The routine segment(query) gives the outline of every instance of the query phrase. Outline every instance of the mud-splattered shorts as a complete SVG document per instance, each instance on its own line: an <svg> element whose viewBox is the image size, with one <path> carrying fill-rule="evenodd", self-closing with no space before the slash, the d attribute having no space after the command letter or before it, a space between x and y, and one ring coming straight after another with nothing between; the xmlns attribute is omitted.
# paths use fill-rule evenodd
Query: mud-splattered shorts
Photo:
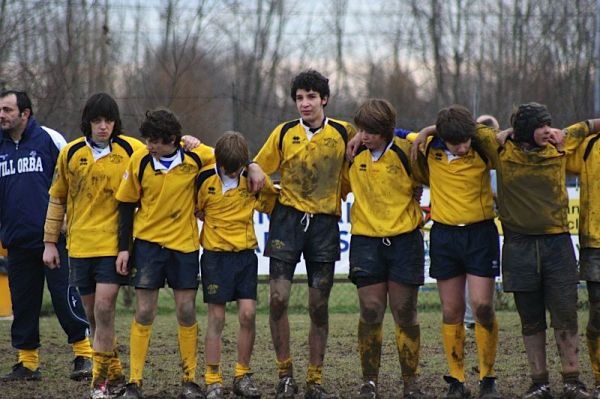
<svg viewBox="0 0 600 399"><path fill-rule="evenodd" d="M221 304L240 299L251 299L256 300L257 294L257 258L253 249L237 252L221 252L204 250L201 257L201 278L202 282L204 303Z"/></svg>
<svg viewBox="0 0 600 399"><path fill-rule="evenodd" d="M403 284L422 285L424 281L424 252L423 237L422 232L418 229L411 232L387 238L379 238L356 235L352 235L350 247L350 271L349 278L358 288L383 282L392 281Z"/></svg>
<svg viewBox="0 0 600 399"><path fill-rule="evenodd" d="M116 256L104 256L102 257L69 258L69 284L78 288L81 295L88 295L94 293L96 288L96 283L100 283L126 285L129 283L129 276L125 276L121 275L116 272Z"/></svg>
<svg viewBox="0 0 600 399"><path fill-rule="evenodd" d="M162 247L158 244L138 239L134 240L134 255L133 264L135 265L132 278L132 285L137 288L156 289L164 287L165 280L172 289L197 289L199 285L199 251L195 251L186 253Z"/></svg>
<svg viewBox="0 0 600 399"><path fill-rule="evenodd" d="M580 248L579 267L579 276L580 280L590 281L595 282L600 282L600 248Z"/></svg>

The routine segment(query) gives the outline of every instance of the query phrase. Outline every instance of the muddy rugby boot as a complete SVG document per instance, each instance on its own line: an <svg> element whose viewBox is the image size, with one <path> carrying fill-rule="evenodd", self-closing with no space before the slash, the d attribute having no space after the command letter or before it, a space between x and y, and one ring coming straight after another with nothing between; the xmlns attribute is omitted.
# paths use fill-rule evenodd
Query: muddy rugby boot
<svg viewBox="0 0 600 399"><path fill-rule="evenodd" d="M471 397L470 391L464 383L452 377L448 376L443 376L444 380L449 384L448 391L444 397L446 399L467 399Z"/></svg>
<svg viewBox="0 0 600 399"><path fill-rule="evenodd" d="M119 398L130 399L142 399L143 397L142 393L141 386L135 383L130 383L126 384L125 389L123 393Z"/></svg>
<svg viewBox="0 0 600 399"><path fill-rule="evenodd" d="M327 393L325 389L319 384L312 383L307 385L306 390L304 396L305 399L338 399L338 395L334 394Z"/></svg>
<svg viewBox="0 0 600 399"><path fill-rule="evenodd" d="M13 366L11 372L3 376L0 380L3 381L37 381L41 380L41 373L39 369L31 370L24 366L21 361Z"/></svg>
<svg viewBox="0 0 600 399"><path fill-rule="evenodd" d="M563 391L561 395L561 399L588 399L592 397L590 393L586 390L585 384L578 380L570 381L564 383L563 387Z"/></svg>
<svg viewBox="0 0 600 399"><path fill-rule="evenodd" d="M252 373L248 373L243 376L238 378L234 378L233 385L233 391L236 396L236 399L257 399L261 397L261 394L257 387L254 384L251 378Z"/></svg>
<svg viewBox="0 0 600 399"><path fill-rule="evenodd" d="M484 377L479 383L479 399L501 399L501 396L497 390L495 380L497 379L494 377Z"/></svg>
<svg viewBox="0 0 600 399"><path fill-rule="evenodd" d="M293 399L298 392L299 391L298 386L295 381L293 377L286 376L279 379L277 386L276 393L276 399Z"/></svg>
<svg viewBox="0 0 600 399"><path fill-rule="evenodd" d="M206 399L224 399L224 394L223 390L222 385L221 383L212 383L214 384L209 384L207 387Z"/></svg>
<svg viewBox="0 0 600 399"><path fill-rule="evenodd" d="M112 380L108 380L106 386L111 397L117 397L123 393L125 389L127 383L125 378L122 374L121 376L117 378Z"/></svg>
<svg viewBox="0 0 600 399"><path fill-rule="evenodd" d="M182 383L182 388L180 394L178 395L178 399L204 399L205 396L200 387L194 382L189 381Z"/></svg>
<svg viewBox="0 0 600 399"><path fill-rule="evenodd" d="M422 391L416 379L409 384L405 384L403 392L403 399L434 399L431 395L426 392Z"/></svg>
<svg viewBox="0 0 600 399"><path fill-rule="evenodd" d="M114 397L108 391L106 383L102 383L97 385L92 388L90 394L89 398L92 399L109 399Z"/></svg>
<svg viewBox="0 0 600 399"><path fill-rule="evenodd" d="M73 370L70 375L70 379L77 381L80 381L90 379L92 376L92 362L91 358L87 358L82 356L77 356L73 361Z"/></svg>
<svg viewBox="0 0 600 399"><path fill-rule="evenodd" d="M360 386L358 394L355 397L355 399L375 399L379 398L377 391L375 382L370 380L365 382Z"/></svg>
<svg viewBox="0 0 600 399"><path fill-rule="evenodd" d="M532 383L532 384L527 391L523 396L523 399L553 399L553 398L549 384L545 383Z"/></svg>

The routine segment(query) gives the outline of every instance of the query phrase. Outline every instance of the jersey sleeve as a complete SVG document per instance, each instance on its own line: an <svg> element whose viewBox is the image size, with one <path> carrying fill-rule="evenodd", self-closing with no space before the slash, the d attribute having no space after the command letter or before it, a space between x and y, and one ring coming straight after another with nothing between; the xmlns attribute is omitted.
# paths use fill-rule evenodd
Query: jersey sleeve
<svg viewBox="0 0 600 399"><path fill-rule="evenodd" d="M265 185L258 195L258 200L256 201L255 208L257 211L269 214L271 213L275 205L277 198L279 194L279 190L274 186L270 178L267 175Z"/></svg>
<svg viewBox="0 0 600 399"><path fill-rule="evenodd" d="M278 170L281 162L281 152L279 148L279 144L282 125L280 125L272 132L259 152L254 159L263 170L266 175L270 175Z"/></svg>
<svg viewBox="0 0 600 399"><path fill-rule="evenodd" d="M201 158L202 167L216 163L214 152L214 148L204 144L200 144L200 145L191 151L195 153Z"/></svg>
<svg viewBox="0 0 600 399"><path fill-rule="evenodd" d="M68 192L67 169L67 155L68 149L64 148L60 152L55 169L51 186L49 190L50 196L63 200L67 198Z"/></svg>
<svg viewBox="0 0 600 399"><path fill-rule="evenodd" d="M116 199L121 202L134 203L138 202L140 200L141 192L141 186L137 175L136 166L139 163L135 161L138 158L132 158L129 162L127 167L124 173L118 190L116 195Z"/></svg>
<svg viewBox="0 0 600 399"><path fill-rule="evenodd" d="M591 133L588 125L585 121L574 124L568 127L563 130L565 135L563 140L564 148L564 152L569 155L576 152L588 135Z"/></svg>
<svg viewBox="0 0 600 399"><path fill-rule="evenodd" d="M566 169L569 173L580 174L583 168L584 163L584 159L583 159L586 148L588 142L589 144L589 139L584 141L581 145L578 146L575 151L571 153L567 156Z"/></svg>
<svg viewBox="0 0 600 399"><path fill-rule="evenodd" d="M496 138L497 131L491 127L481 124L476 125L475 139L477 140L477 144L482 152L487 157L491 167L495 169L498 162L498 153L500 146Z"/></svg>

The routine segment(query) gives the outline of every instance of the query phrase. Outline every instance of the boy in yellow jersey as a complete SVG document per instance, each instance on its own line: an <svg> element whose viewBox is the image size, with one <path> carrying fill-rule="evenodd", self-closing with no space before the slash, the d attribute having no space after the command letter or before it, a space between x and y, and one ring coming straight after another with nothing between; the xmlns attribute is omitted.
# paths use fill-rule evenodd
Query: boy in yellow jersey
<svg viewBox="0 0 600 399"><path fill-rule="evenodd" d="M310 327L309 336L309 364L307 372L305 399L335 398L336 395L328 394L322 386L322 369L328 334L328 301L333 281L335 261L340 259L339 229L338 222L341 212L341 187L343 175L347 173L347 164L344 158L347 140L354 135L354 127L346 122L325 117L324 108L328 102L330 93L328 79L313 69L298 74L292 81L291 96L301 117L281 124L274 129L255 159L268 176L276 172L281 172L281 192L270 221L269 237L266 246L265 255L270 257L270 326L276 357L279 379L276 398L293 398L298 391L298 387L293 377L293 365L290 353L290 333L287 310L295 267L303 253L308 274Z"/></svg>
<svg viewBox="0 0 600 399"><path fill-rule="evenodd" d="M568 157L567 170L580 175L579 258L579 279L586 281L589 305L589 317L586 332L587 341L591 366L595 381L595 390L590 397L600 399L600 178L600 154L599 133L589 137L578 147L576 152Z"/></svg>
<svg viewBox="0 0 600 399"><path fill-rule="evenodd" d="M252 194L249 190L245 167L249 160L248 149L245 138L237 132L227 132L218 139L215 148L216 165L205 167L199 175L196 186L198 191L198 210L204 214L204 220L200 241L203 251L201 259L201 270L204 302L208 304L208 322L205 340L205 378L208 399L220 399L224 397L220 367L221 349L221 338L225 320L225 306L227 302L237 301L240 326L238 336L238 356L234 374L233 391L237 398L260 398L261 394L251 379L250 361L255 337L255 321L257 286L257 258L254 251L257 247L253 222L254 209L270 213L274 204L277 193L269 181L260 194Z"/></svg>
<svg viewBox="0 0 600 399"><path fill-rule="evenodd" d="M60 153L50 193L50 199L45 226L45 241L44 262L51 268L61 265L56 245L66 209L67 213L67 243L69 251L70 284L79 290L90 325L94 352L93 359L92 398L106 398L125 382L116 348L114 324L116 302L120 285L128 284L128 278L116 273L115 264L118 248L118 204L115 195L132 152L144 146L138 140L122 135L121 120L118 106L112 97L104 93L96 93L89 98L83 110L81 124L84 136L69 143Z"/></svg>
<svg viewBox="0 0 600 399"><path fill-rule="evenodd" d="M523 340L529 363L532 383L523 398L551 398L546 358L546 309L549 310L562 368L563 390L561 398L582 399L591 397L584 385L579 379L577 308L577 266L573 247L569 232L567 216L566 168L567 156L573 153L589 135L600 132L600 120L596 119L578 123L568 127L562 131L551 128L551 117L546 107L537 103L521 104L511 118L513 130L511 138L500 148L495 139L481 132L479 141L496 166L498 182L498 206L504 234L503 254L503 286L505 291L513 292L516 306L521 320ZM554 145L559 135L564 135L562 148L558 149Z"/></svg>
<svg viewBox="0 0 600 399"><path fill-rule="evenodd" d="M354 117L354 123L362 138L362 144L350 167L349 176L351 190L354 194L354 202L351 209L352 235L350 246L350 278L357 287L360 306L360 317L358 327L358 338L363 380L356 399L374 399L378 397L377 387L383 334L383 320L388 300L396 326L396 340L404 386L403 398L420 399L431 397L421 391L417 381L420 346L420 329L417 319L417 301L419 286L424 283L424 257L423 238L421 230L422 214L419 204L413 196L413 189L427 180L420 176L415 176L415 170L409 163L410 143L406 140L394 137L396 113L392 105L385 100L369 99L359 108Z"/></svg>
<svg viewBox="0 0 600 399"><path fill-rule="evenodd" d="M136 289L136 308L131 330L130 351L130 377L123 398L141 398L142 375L157 304L159 288L163 287L166 279L174 294L178 324L178 339L183 371L181 398L203 398L203 393L194 381L197 363L197 348L198 326L196 321L195 300L198 286L199 244L198 226L194 215L195 201L194 182L202 167L214 162L213 149L203 144L190 152L180 148L181 125L173 113L163 108L146 112L146 116L140 127L141 136L146 140L146 148L134 151L116 196L120 202L119 251L116 264L118 273L125 275L129 272L129 242L133 231L134 242L133 247L134 264L133 283ZM139 203L139 208L134 217L134 210Z"/></svg>

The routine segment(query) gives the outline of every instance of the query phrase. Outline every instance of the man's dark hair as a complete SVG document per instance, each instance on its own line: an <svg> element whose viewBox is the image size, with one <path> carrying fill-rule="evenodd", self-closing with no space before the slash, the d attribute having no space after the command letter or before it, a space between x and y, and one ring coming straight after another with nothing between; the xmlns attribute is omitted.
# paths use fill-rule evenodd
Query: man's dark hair
<svg viewBox="0 0 600 399"><path fill-rule="evenodd" d="M436 130L439 137L445 142L455 145L463 143L474 137L475 133L476 124L472 114L466 107L459 105L452 105L442 109L438 113L436 123Z"/></svg>
<svg viewBox="0 0 600 399"><path fill-rule="evenodd" d="M296 94L297 90L302 89L308 91L313 91L318 92L321 98L330 98L329 80L327 78L317 71L310 69L300 73L293 79L291 89L291 97L293 101L296 101Z"/></svg>
<svg viewBox="0 0 600 399"><path fill-rule="evenodd" d="M12 94L16 96L17 107L18 107L20 113L23 113L25 109L30 109L30 118L34 114L31 100L30 99L26 92L22 91L12 90L7 90L0 93L0 98L4 98Z"/></svg>
<svg viewBox="0 0 600 399"><path fill-rule="evenodd" d="M146 139L153 140L161 139L163 144L167 144L173 141L177 145L181 138L182 126L174 113L169 110L162 108L158 109L146 111L145 115L145 119L141 124L139 130L142 137Z"/></svg>
<svg viewBox="0 0 600 399"><path fill-rule="evenodd" d="M535 145L534 132L537 128L547 125L551 126L551 115L545 105L534 102L522 104L512 114L510 119L513 130L513 138L515 142L523 142Z"/></svg>
<svg viewBox="0 0 600 399"><path fill-rule="evenodd" d="M367 133L380 135L384 137L388 142L392 140L394 136L394 128L396 124L396 112L391 103L383 99L369 99L359 107L354 116L354 120L356 127L367 132Z"/></svg>
<svg viewBox="0 0 600 399"><path fill-rule="evenodd" d="M113 98L109 95L105 93L95 93L87 101L83 109L81 123L80 127L83 134L87 137L91 137L91 122L96 119L102 117L109 121L114 121L114 126L111 138L122 133L122 123L120 117L119 107Z"/></svg>
<svg viewBox="0 0 600 399"><path fill-rule="evenodd" d="M244 137L241 133L230 131L223 134L217 141L215 145L215 156L216 162L219 167L222 167L227 174L234 173L247 164L249 159L249 153L247 143Z"/></svg>

